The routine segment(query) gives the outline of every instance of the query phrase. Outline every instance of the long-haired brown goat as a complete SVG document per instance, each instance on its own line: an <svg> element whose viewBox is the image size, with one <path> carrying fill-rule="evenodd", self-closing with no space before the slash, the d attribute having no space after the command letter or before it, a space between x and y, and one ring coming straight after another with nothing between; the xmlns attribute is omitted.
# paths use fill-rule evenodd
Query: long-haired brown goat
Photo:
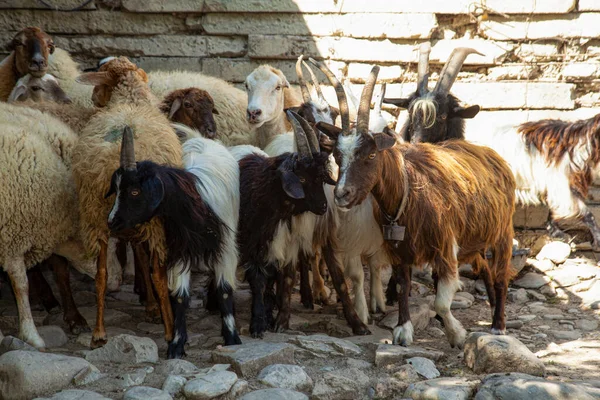
<svg viewBox="0 0 600 400"><path fill-rule="evenodd" d="M379 68L374 66L363 91L356 124L352 129L344 130L328 124L318 124L319 128L336 142L334 155L340 168L340 175L335 190L335 202L340 209L347 209L361 203L371 193L380 205L379 220L385 235L385 226L397 224L406 228L404 238L393 235L391 240L385 243L399 282L399 320L394 332L394 343L411 344L413 329L408 309L408 297L410 285L410 265L430 264L439 277L434 307L444 322L447 336L451 345L463 347L466 332L460 323L453 317L450 308L453 297L460 284L458 276L458 264L482 257L488 247L493 250L492 271L497 302L492 325L492 333L500 334L505 332L504 307L510 271L513 230L512 222L515 182L508 165L494 150L460 141L450 141L438 145L397 143L395 137L385 132L373 133L369 131L369 108Z"/></svg>

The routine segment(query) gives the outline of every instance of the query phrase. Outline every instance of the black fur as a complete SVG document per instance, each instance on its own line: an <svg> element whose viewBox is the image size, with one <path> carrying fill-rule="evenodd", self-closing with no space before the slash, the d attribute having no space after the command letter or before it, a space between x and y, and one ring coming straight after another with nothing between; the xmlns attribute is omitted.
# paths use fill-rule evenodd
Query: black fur
<svg viewBox="0 0 600 400"><path fill-rule="evenodd" d="M185 294L185 295L176 297L174 296L170 296L170 301L174 316L174 340L168 343L167 359L182 358L186 355L184 347L188 339L186 325L186 311L189 307L190 301L189 295Z"/></svg>

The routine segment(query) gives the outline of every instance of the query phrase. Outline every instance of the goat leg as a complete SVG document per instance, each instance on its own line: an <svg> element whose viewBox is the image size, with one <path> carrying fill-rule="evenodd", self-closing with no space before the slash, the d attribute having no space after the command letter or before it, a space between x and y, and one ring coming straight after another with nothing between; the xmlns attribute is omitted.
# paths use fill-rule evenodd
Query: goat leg
<svg viewBox="0 0 600 400"><path fill-rule="evenodd" d="M352 329L355 335L367 335L371 333L365 324L361 321L356 312L351 301L341 266L338 258L334 251L332 244L328 243L323 249L323 255L338 296L341 300L345 317Z"/></svg>
<svg viewBox="0 0 600 400"><path fill-rule="evenodd" d="M178 272L180 276L175 281L175 287L170 287L170 301L171 307L174 317L174 334L172 342L168 342L167 359L179 359L185 357L185 346L188 338L186 320L186 312L189 307L190 301L190 282L191 272L189 268L182 271L171 270L170 273Z"/></svg>
<svg viewBox="0 0 600 400"><path fill-rule="evenodd" d="M46 262L45 260L27 271L27 275L31 290L30 291L30 296L35 304L38 298L43 307L48 313L53 314L60 312L60 304L55 297L51 288L44 276L41 269Z"/></svg>
<svg viewBox="0 0 600 400"><path fill-rule="evenodd" d="M398 294L396 286L396 278L395 273L396 275L395 269L396 268L392 267L392 273L388 282L385 294L386 298L386 305L389 306L393 306L395 302L396 302L398 298Z"/></svg>
<svg viewBox="0 0 600 400"><path fill-rule="evenodd" d="M141 275L144 283L142 287L145 292L145 317L147 322L154 323L162 323L160 309L154 293L150 273L150 261L148 255L148 249L143 243L133 244L134 255L135 275Z"/></svg>
<svg viewBox="0 0 600 400"><path fill-rule="evenodd" d="M253 265L246 268L246 279L249 283L252 294L252 305L251 314L250 333L253 338L262 338L267 328L267 319L265 311L264 296L265 294L266 278L263 270L259 267Z"/></svg>
<svg viewBox="0 0 600 400"><path fill-rule="evenodd" d="M208 286L206 301L205 309L212 314L219 312L219 304L217 296L217 291L215 279L211 277L209 281Z"/></svg>
<svg viewBox="0 0 600 400"><path fill-rule="evenodd" d="M411 285L411 267L401 264L392 265L393 271L392 277L394 277L395 282L394 289L397 294L397 298L399 310L397 326L393 329L393 344L398 344L402 346L407 346L412 345L414 329L410 318L409 301L409 297Z"/></svg>
<svg viewBox="0 0 600 400"><path fill-rule="evenodd" d="M314 257L311 257L312 270L313 274L312 281L312 287L313 301L318 304L325 305L329 304L327 293L325 289L325 284L323 276L321 267L324 267L325 263L323 258L321 256L321 250L316 251Z"/></svg>
<svg viewBox="0 0 600 400"><path fill-rule="evenodd" d="M279 309L274 328L275 332L282 332L287 329L289 329L290 309L291 297L293 286L295 268L291 265L285 265L280 272L281 278L277 286L281 285L281 290L278 290Z"/></svg>
<svg viewBox="0 0 600 400"><path fill-rule="evenodd" d="M266 285L263 297L267 323L267 329L273 330L275 323L273 315L275 306L277 302L277 297L274 288L277 277L276 271L272 273L274 274L266 279ZM278 284L278 288L282 285Z"/></svg>
<svg viewBox="0 0 600 400"><path fill-rule="evenodd" d="M235 322L235 312L233 294L233 289L227 282L221 281L216 290L218 299L218 303L222 319L222 335L226 346L231 345L242 344L241 340L238 334Z"/></svg>
<svg viewBox="0 0 600 400"><path fill-rule="evenodd" d="M157 253L153 252L151 256L152 268L151 275L153 283L157 293L159 303L165 330L165 339L168 343L173 341L174 336L173 329L174 322L173 311L170 302L170 297L167 274L164 266L160 265L158 255Z"/></svg>
<svg viewBox="0 0 600 400"><path fill-rule="evenodd" d="M301 302L305 308L310 309L314 309L314 305L312 292L309 277L309 268L311 267L314 257L310 257L301 250L299 256L300 280L300 292Z"/></svg>
<svg viewBox="0 0 600 400"><path fill-rule="evenodd" d="M90 347L93 349L103 346L107 342L106 329L105 331L104 320L105 297L107 286L107 243L100 241L100 250L97 262L97 270L95 279L96 283L97 310L96 321L96 325L92 337Z"/></svg>
<svg viewBox="0 0 600 400"><path fill-rule="evenodd" d="M593 214L587 209L583 215L582 220L584 223L590 230L593 236L594 241L593 246L593 251L600 252L600 228L597 223Z"/></svg>
<svg viewBox="0 0 600 400"><path fill-rule="evenodd" d="M69 327L70 332L74 334L79 334L83 332L89 332L90 328L85 319L79 312L73 298L70 283L70 273L68 263L66 259L57 255L53 255L46 261L52 266L53 274L59 290L63 306L63 320Z"/></svg>

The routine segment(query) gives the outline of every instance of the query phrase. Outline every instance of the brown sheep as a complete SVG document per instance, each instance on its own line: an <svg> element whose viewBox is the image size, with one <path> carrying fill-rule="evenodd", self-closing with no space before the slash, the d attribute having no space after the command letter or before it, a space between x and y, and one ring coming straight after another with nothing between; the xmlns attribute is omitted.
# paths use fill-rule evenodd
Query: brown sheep
<svg viewBox="0 0 600 400"><path fill-rule="evenodd" d="M180 123L196 130L205 137L210 139L214 139L217 133L217 127L213 115L219 114L215 107L213 99L207 91L197 88L191 87L189 88L176 90L168 94L163 100L159 107L164 114L168 115L169 120L173 122Z"/></svg>

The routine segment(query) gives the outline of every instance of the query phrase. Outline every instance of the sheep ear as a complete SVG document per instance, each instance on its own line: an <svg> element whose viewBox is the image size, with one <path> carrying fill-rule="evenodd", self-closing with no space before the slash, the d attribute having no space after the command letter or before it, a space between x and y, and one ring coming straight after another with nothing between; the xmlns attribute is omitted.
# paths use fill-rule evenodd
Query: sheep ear
<svg viewBox="0 0 600 400"><path fill-rule="evenodd" d="M173 102L170 109L168 117L169 120L171 120L176 112L180 109L182 104L182 100L180 98L176 98Z"/></svg>
<svg viewBox="0 0 600 400"><path fill-rule="evenodd" d="M303 189L302 185L297 175L292 171L279 167L278 171L282 184L283 189L288 196L294 199L301 199L305 198L305 193Z"/></svg>
<svg viewBox="0 0 600 400"><path fill-rule="evenodd" d="M290 85L286 77L284 75L283 80L283 86L286 88L290 88Z"/></svg>
<svg viewBox="0 0 600 400"><path fill-rule="evenodd" d="M457 107L452 110L451 117L455 117L467 119L471 119L475 117L479 112L480 110L480 106L478 105L474 105L469 107L464 108L459 106L460 107Z"/></svg>
<svg viewBox="0 0 600 400"><path fill-rule="evenodd" d="M71 104L72 102L71 98L67 95L65 91L55 82L53 81L50 87L50 89L52 92L54 99L55 97L56 102L66 104Z"/></svg>
<svg viewBox="0 0 600 400"><path fill-rule="evenodd" d="M16 102L17 101L21 101L20 98L21 97L27 94L27 87L24 85L19 85L14 88L9 97L7 100L8 103Z"/></svg>
<svg viewBox="0 0 600 400"><path fill-rule="evenodd" d="M219 113L217 109L215 108L213 108L212 113L215 115L219 115Z"/></svg>
<svg viewBox="0 0 600 400"><path fill-rule="evenodd" d="M410 103L410 99L408 98L384 98L382 103L391 104L401 108L407 109Z"/></svg>
<svg viewBox="0 0 600 400"><path fill-rule="evenodd" d="M319 122L316 124L316 128L323 133L333 140L337 140L337 138L342 131L342 129L334 125L327 123L323 122Z"/></svg>
<svg viewBox="0 0 600 400"><path fill-rule="evenodd" d="M374 140L378 151L381 151L393 147L396 143L396 138L392 131L385 127L384 132L376 133L372 134Z"/></svg>
<svg viewBox="0 0 600 400"><path fill-rule="evenodd" d="M148 81L148 77L146 73L143 69L140 68L136 70L138 74L145 83L149 82Z"/></svg>
<svg viewBox="0 0 600 400"><path fill-rule="evenodd" d="M104 71L105 72L90 72L84 73L80 75L76 78L76 82L85 85L97 86L100 85L105 85L110 84L111 80L108 72Z"/></svg>

